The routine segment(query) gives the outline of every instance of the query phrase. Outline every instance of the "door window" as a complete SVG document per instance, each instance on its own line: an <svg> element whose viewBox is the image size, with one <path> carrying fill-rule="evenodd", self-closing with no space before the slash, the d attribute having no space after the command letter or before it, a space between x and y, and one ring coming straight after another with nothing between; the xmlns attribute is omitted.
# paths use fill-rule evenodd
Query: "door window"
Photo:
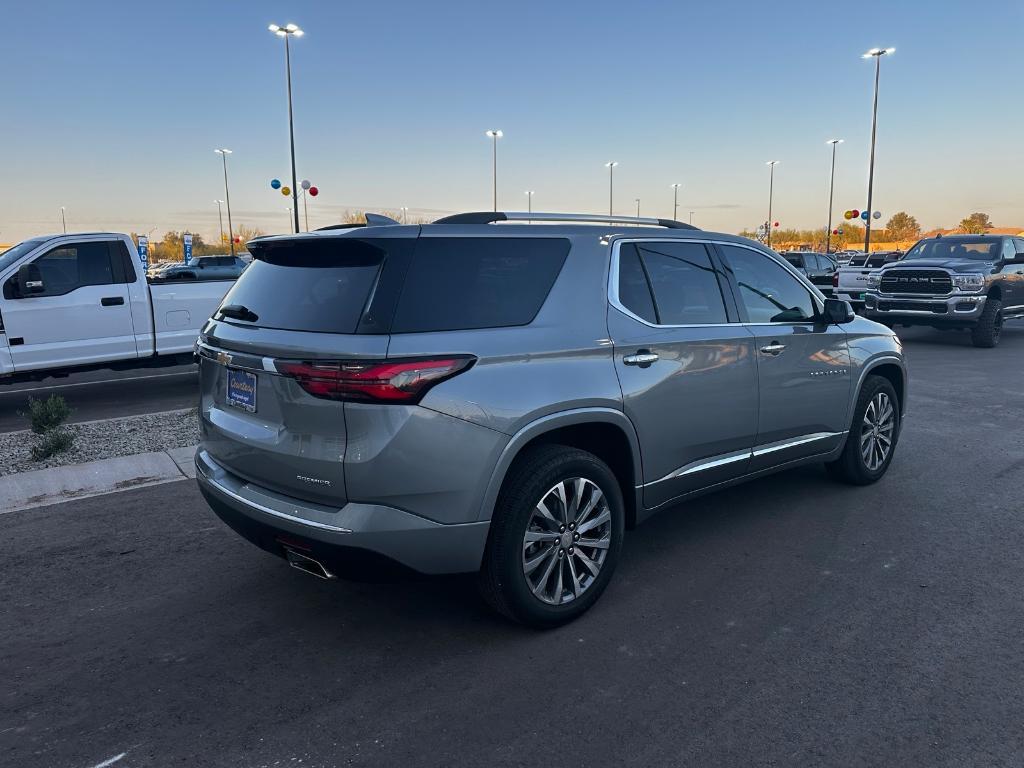
<svg viewBox="0 0 1024 768"><path fill-rule="evenodd" d="M115 281L107 242L88 242L63 245L48 252L34 261L39 270L45 290L32 296L54 296L63 295L84 286L113 284Z"/></svg>
<svg viewBox="0 0 1024 768"><path fill-rule="evenodd" d="M662 325L687 325L728 323L728 319L717 273L704 246L698 243L674 242L639 242L623 244L620 251L619 295L623 306L646 320Z"/></svg>
<svg viewBox="0 0 1024 768"><path fill-rule="evenodd" d="M739 287L740 299L746 311L750 323L800 322L813 320L816 316L815 305L811 295L801 283L779 264L767 256L752 249L722 244L721 249L727 265L731 270Z"/></svg>
<svg viewBox="0 0 1024 768"><path fill-rule="evenodd" d="M1003 240L1002 254L1002 258L1007 261L1013 261L1016 256L1016 249L1011 239L1008 238Z"/></svg>
<svg viewBox="0 0 1024 768"><path fill-rule="evenodd" d="M816 256L814 257L817 261L817 268L822 271L829 273L836 271L836 264L828 258L823 256Z"/></svg>

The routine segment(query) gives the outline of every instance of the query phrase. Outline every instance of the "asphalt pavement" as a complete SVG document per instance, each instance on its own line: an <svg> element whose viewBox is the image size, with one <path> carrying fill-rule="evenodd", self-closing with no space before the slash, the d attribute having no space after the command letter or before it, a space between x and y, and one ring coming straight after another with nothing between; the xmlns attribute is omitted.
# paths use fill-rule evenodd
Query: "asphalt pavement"
<svg viewBox="0 0 1024 768"><path fill-rule="evenodd" d="M24 382L13 384L0 384L0 433L28 428L27 419L18 413L27 411L28 398L44 399L54 393L64 397L73 410L70 422L76 422L119 417L192 407L196 405L198 398L197 367L193 364L146 368L121 371L101 370L73 373L64 378L46 378L39 382Z"/></svg>
<svg viewBox="0 0 1024 768"><path fill-rule="evenodd" d="M670 509L629 534L615 579L595 609L574 624L549 632L530 631L493 616L477 601L472 578L417 579L386 583L321 582L295 571L229 532L208 510L191 482L180 482L0 516L0 764L14 766L521 766L1019 766L1024 764L1024 527L1020 491L1024 468L1024 326L1013 324L996 350L973 349L964 335L902 330L912 371L910 411L891 471L874 487L852 488L832 483L816 466L786 472Z"/></svg>

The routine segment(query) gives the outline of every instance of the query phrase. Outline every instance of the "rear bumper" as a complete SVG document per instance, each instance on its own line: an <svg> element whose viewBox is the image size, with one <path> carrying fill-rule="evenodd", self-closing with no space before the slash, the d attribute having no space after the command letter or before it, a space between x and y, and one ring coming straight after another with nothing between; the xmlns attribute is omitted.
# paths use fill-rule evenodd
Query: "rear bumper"
<svg viewBox="0 0 1024 768"><path fill-rule="evenodd" d="M935 297L927 296L891 296L870 291L865 297L865 312L868 318L879 320L899 320L899 323L933 325L970 325L982 314L986 301L986 295L968 294L954 294Z"/></svg>
<svg viewBox="0 0 1024 768"><path fill-rule="evenodd" d="M338 509L291 498L262 488L235 476L216 463L204 450L196 453L197 482L201 491L215 513L235 531L266 551L284 558L286 545L321 562L333 573L348 575L359 571L364 564L376 560L390 561L422 573L431 574L465 573L479 570L487 540L489 522L441 524L392 507L350 502Z"/></svg>

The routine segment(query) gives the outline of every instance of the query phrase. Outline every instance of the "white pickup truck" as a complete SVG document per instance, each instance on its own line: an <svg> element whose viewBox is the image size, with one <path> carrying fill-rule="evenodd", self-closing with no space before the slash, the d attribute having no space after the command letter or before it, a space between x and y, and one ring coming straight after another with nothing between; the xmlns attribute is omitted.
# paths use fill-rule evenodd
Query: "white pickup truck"
<svg viewBox="0 0 1024 768"><path fill-rule="evenodd" d="M132 367L181 361L181 356L190 356L201 325L209 318L233 282L229 280L195 280L150 284L134 242L127 235L112 233L78 233L29 239L0 254L0 384L66 373L69 369Z"/></svg>
<svg viewBox="0 0 1024 768"><path fill-rule="evenodd" d="M833 297L850 302L857 312L864 309L864 294L867 288L867 276L872 272L890 263L900 260L904 254L899 251L879 251L871 253L870 257L866 257L864 253L855 254L846 265L839 268L833 275Z"/></svg>

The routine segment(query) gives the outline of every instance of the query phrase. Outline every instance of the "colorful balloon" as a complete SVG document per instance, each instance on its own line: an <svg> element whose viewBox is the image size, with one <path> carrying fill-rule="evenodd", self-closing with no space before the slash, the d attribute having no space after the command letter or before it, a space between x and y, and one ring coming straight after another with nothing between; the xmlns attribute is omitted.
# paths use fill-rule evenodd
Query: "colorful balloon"
<svg viewBox="0 0 1024 768"><path fill-rule="evenodd" d="M844 212L844 217L847 221L848 220L852 218L852 210L848 210Z"/></svg>
<svg viewBox="0 0 1024 768"><path fill-rule="evenodd" d="M300 185L303 190L309 190L311 186L311 182L307 179L303 179L305 180L302 180Z"/></svg>
<svg viewBox="0 0 1024 768"><path fill-rule="evenodd" d="M779 227L779 222L777 221L775 221L773 225L775 227Z"/></svg>
<svg viewBox="0 0 1024 768"><path fill-rule="evenodd" d="M869 212L867 211L862 211L860 215L860 219L867 221L869 217Z"/></svg>
<svg viewBox="0 0 1024 768"><path fill-rule="evenodd" d="M280 180L275 178L271 180L270 185L275 190L280 188L281 186L281 182Z"/></svg>
<svg viewBox="0 0 1024 768"><path fill-rule="evenodd" d="M314 186L312 186L308 188L308 192L310 196L314 197L318 195L319 193L318 187Z"/></svg>
<svg viewBox="0 0 1024 768"><path fill-rule="evenodd" d="M852 209L851 212L851 218L855 218L860 217L861 213L860 211L856 209Z"/></svg>
<svg viewBox="0 0 1024 768"><path fill-rule="evenodd" d="M283 186L281 190L282 195L286 196L286 197L291 195L291 189L287 186Z"/></svg>
<svg viewBox="0 0 1024 768"><path fill-rule="evenodd" d="M876 219L876 220L881 218L881 212L879 211L874 211L872 214L872 218Z"/></svg>

